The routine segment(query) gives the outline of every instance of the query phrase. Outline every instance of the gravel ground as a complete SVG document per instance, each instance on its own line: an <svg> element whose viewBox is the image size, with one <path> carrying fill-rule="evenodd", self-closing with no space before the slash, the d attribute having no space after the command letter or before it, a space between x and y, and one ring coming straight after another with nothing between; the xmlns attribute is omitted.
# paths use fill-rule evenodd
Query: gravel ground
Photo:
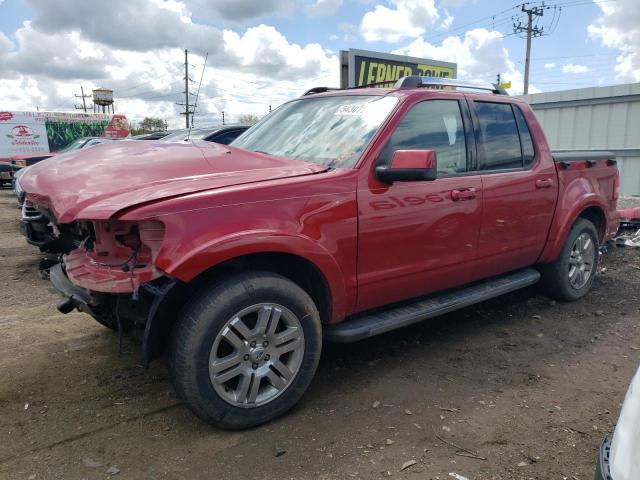
<svg viewBox="0 0 640 480"><path fill-rule="evenodd" d="M613 429L629 380L640 362L640 249L613 248L603 257L593 290L587 298L574 303L556 303L531 288L441 318L352 345L326 345L318 374L302 402L288 415L265 426L242 432L219 431L202 423L175 399L162 359L146 371L135 367L140 347L134 339L125 338L123 356L118 355L117 337L82 313L62 315L55 310L56 297L48 293L48 284L35 273L39 255L19 235L14 197L6 190L0 192L0 478L6 479L198 479L203 478L326 479L362 478L447 479L452 471L469 479L593 479L597 446ZM623 199L623 204L640 204L637 199Z"/></svg>

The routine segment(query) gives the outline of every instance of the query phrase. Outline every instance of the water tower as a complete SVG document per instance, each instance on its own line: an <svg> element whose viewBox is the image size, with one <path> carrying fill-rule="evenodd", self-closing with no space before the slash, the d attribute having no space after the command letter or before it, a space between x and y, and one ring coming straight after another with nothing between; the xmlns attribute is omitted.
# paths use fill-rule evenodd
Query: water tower
<svg viewBox="0 0 640 480"><path fill-rule="evenodd" d="M102 106L102 113L109 112L111 109L111 113L115 113L114 111L113 90L108 89L104 88L97 88L92 91L93 102L94 106L94 113L96 110L96 106Z"/></svg>

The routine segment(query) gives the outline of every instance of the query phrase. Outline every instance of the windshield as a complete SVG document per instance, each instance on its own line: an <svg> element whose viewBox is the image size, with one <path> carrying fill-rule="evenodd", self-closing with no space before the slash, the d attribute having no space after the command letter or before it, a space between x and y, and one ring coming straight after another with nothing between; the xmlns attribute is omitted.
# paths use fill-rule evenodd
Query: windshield
<svg viewBox="0 0 640 480"><path fill-rule="evenodd" d="M188 130L183 130L166 136L162 138L162 140L171 141L179 141L186 140L187 136L191 139L196 140L201 139L207 136L212 133L212 130L204 129L197 130L191 130L191 133L189 134Z"/></svg>
<svg viewBox="0 0 640 480"><path fill-rule="evenodd" d="M395 96L359 96L309 97L292 101L283 105L231 143L232 146L273 155L307 161L327 166L349 168L354 166L367 144L398 102Z"/></svg>
<svg viewBox="0 0 640 480"><path fill-rule="evenodd" d="M58 149L58 153L63 153L79 149L87 142L87 138L83 137L75 140L63 148L59 150Z"/></svg>

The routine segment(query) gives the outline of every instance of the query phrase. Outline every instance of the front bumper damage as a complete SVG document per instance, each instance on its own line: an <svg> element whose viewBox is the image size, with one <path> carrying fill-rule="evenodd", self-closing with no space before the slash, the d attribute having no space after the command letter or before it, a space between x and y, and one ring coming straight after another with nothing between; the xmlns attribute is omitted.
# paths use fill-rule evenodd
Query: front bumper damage
<svg viewBox="0 0 640 480"><path fill-rule="evenodd" d="M150 283L141 284L135 294L109 294L92 291L74 284L70 279L62 262L49 268L49 276L53 287L62 298L56 308L62 313L66 314L76 309L93 317L101 323L121 333L135 326L143 327L142 346L139 364L146 368L151 360L161 352L163 341L162 334L165 330L162 326L166 324L170 308L162 310L160 308L179 282L165 277Z"/></svg>
<svg viewBox="0 0 640 480"><path fill-rule="evenodd" d="M132 294L135 298L140 287L162 276L162 272L150 264L140 264L136 262L131 262L120 264L105 264L96 262L84 248L78 248L63 257L66 275L72 283L90 291L105 292L112 294Z"/></svg>

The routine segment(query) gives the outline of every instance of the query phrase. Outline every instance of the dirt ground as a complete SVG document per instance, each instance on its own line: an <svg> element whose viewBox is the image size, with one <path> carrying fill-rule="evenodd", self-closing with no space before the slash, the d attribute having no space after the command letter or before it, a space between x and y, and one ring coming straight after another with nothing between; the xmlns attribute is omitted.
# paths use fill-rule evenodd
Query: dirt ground
<svg viewBox="0 0 640 480"><path fill-rule="evenodd" d="M575 303L556 303L530 289L415 326L352 345L326 345L317 376L300 404L288 415L260 428L239 432L219 431L201 422L176 400L162 359L146 371L136 367L139 346L135 340L125 337L123 356L118 355L117 336L82 313L58 314L48 283L37 276L38 252L19 236L15 199L7 189L0 196L0 479L247 479L343 479L354 478L447 479L453 472L470 479L593 479L597 447L603 437L612 431L626 388L640 361L640 249L612 248L604 258L591 295ZM417 462L402 471L403 463Z"/></svg>

